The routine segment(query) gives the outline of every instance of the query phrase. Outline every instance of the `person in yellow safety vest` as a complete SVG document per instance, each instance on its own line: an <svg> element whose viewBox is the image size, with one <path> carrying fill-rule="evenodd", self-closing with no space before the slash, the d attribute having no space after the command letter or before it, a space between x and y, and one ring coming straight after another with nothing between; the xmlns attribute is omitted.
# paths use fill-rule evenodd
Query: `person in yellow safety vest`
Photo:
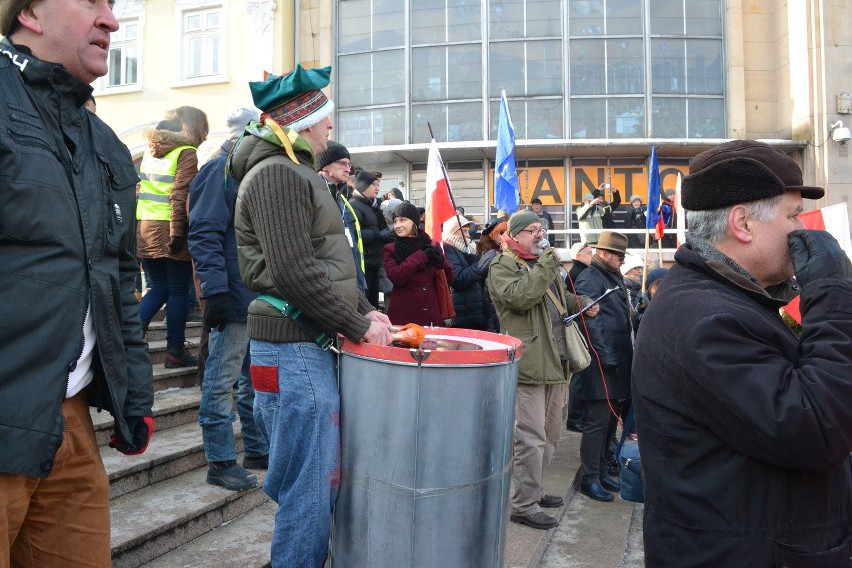
<svg viewBox="0 0 852 568"><path fill-rule="evenodd" d="M137 255L142 261L150 289L141 299L140 316L146 330L152 318L162 307L166 305L167 349L164 366L170 368L197 365L197 358L186 351L185 344L185 330L187 317L188 291L192 278L192 266L186 240L188 225L187 203L189 186L197 171L196 147L180 120L163 120L154 129L144 132L149 146L144 155L140 170L141 181L137 206ZM202 124L206 131L206 115Z"/></svg>

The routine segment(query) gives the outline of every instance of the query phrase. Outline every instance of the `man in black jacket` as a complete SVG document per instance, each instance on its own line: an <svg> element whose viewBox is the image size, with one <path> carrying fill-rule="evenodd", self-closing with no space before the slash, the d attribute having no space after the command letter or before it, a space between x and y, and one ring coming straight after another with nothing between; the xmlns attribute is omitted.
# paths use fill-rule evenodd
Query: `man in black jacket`
<svg viewBox="0 0 852 568"><path fill-rule="evenodd" d="M257 112L241 107L230 113L227 119L229 139L222 144L217 155L201 167L189 187L190 217L188 245L205 301L204 328L209 331L209 350L201 386L202 396L198 415L208 467L207 482L233 490L242 490L257 486L257 477L246 469L266 469L268 462L268 441L253 417L254 392L250 376L249 338L246 325L248 305L258 296L246 288L240 276L234 223L235 205L239 184L234 178L225 175L227 158L248 123L258 119ZM236 463L236 444L232 423L235 383L237 387L237 412L240 418L242 438L245 455L242 467Z"/></svg>
<svg viewBox="0 0 852 568"><path fill-rule="evenodd" d="M600 301L600 313L592 320L587 320L581 328L586 330L592 356L592 364L579 373L584 410L583 419L584 427L580 450L582 466L581 493L597 501L611 501L614 497L607 491L617 491L620 487L607 473L607 450L610 439L614 434L621 402L630 397L631 358L633 353L631 309L627 291L620 269L624 262L628 240L624 234L603 230L595 247L596 251L590 265L576 280L576 293L599 299L607 290L615 289Z"/></svg>
<svg viewBox="0 0 852 568"><path fill-rule="evenodd" d="M137 266L135 260L135 187L138 180L126 148L110 128L84 107L94 80L106 74L111 33L120 28L108 1L6 0L0 8L0 116L0 360L0 566L110 566L109 484L95 436L88 406L106 409L114 416L113 447L128 455L144 452L153 431L152 410L153 397L152 372L133 291Z"/></svg>
<svg viewBox="0 0 852 568"><path fill-rule="evenodd" d="M364 272L367 287L366 294L367 299L374 307L379 308L379 278L381 269L383 265L383 249L385 244L390 241L390 234L387 230L387 224L380 207L380 203L377 197L379 189L379 180L375 174L362 170L356 175L355 186L349 201L358 223L363 250Z"/></svg>
<svg viewBox="0 0 852 568"><path fill-rule="evenodd" d="M804 186L798 165L784 153L759 142L743 140L723 144L693 157L683 185L682 204L691 230L639 327L633 371L635 409L644 476L644 547L646 566L751 566L850 566L852 504L850 456L852 429L852 264L834 239L826 232L805 230L799 218L804 199L823 198L824 189ZM798 338L777 313L800 290L802 329Z"/></svg>

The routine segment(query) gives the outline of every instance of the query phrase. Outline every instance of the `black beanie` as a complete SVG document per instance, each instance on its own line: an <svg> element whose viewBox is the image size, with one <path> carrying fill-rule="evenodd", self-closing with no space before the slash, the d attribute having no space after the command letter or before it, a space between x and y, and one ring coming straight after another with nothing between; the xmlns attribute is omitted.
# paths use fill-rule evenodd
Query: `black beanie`
<svg viewBox="0 0 852 568"><path fill-rule="evenodd" d="M362 193L365 190L378 179L375 175L367 171L363 170L358 172L355 179L355 189Z"/></svg>
<svg viewBox="0 0 852 568"><path fill-rule="evenodd" d="M414 222L415 228L420 224L420 215L417 208L412 203L404 202L397 206L393 213L393 218L400 217L408 218Z"/></svg>
<svg viewBox="0 0 852 568"><path fill-rule="evenodd" d="M351 159L350 154L345 146L333 141L329 141L326 150L316 156L316 164L315 171L319 172L328 165L342 159Z"/></svg>

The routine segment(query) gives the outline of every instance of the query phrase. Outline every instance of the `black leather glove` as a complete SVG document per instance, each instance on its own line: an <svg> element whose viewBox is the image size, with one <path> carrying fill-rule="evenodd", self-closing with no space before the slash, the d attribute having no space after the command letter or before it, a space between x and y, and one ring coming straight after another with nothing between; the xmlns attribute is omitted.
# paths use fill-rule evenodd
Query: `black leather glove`
<svg viewBox="0 0 852 568"><path fill-rule="evenodd" d="M813 281L827 278L843 280L852 280L852 264L847 256L833 236L824 231L812 230L797 230L789 233L788 238L794 270L798 284L802 287Z"/></svg>
<svg viewBox="0 0 852 568"><path fill-rule="evenodd" d="M185 251L187 247L186 238L178 236L171 237L167 246L170 254L173 255L177 255Z"/></svg>
<svg viewBox="0 0 852 568"><path fill-rule="evenodd" d="M225 327L231 322L230 300L228 293L221 293L205 298L206 304L203 326L208 330L215 328L220 332L224 331Z"/></svg>
<svg viewBox="0 0 852 568"><path fill-rule="evenodd" d="M423 249L427 257L430 261L436 265L441 266L444 262L444 258L442 253L437 247L429 245Z"/></svg>
<svg viewBox="0 0 852 568"><path fill-rule="evenodd" d="M153 417L149 416L140 417L138 416L129 416L124 418L132 435L132 441L123 440L117 428L109 443L109 447L114 448L126 455L137 455L141 454L146 450L154 429Z"/></svg>

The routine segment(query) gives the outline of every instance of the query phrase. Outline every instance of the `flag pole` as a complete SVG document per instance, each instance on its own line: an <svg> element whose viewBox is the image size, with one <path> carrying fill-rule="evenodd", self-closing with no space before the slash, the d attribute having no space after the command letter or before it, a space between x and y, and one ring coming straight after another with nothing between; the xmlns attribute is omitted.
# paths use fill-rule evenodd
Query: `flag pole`
<svg viewBox="0 0 852 568"><path fill-rule="evenodd" d="M455 202L451 185L443 160L439 155L439 161L443 177L446 182L451 203L455 212L455 217L460 229L461 229L461 222ZM434 134L430 122L427 120L427 126L429 130L431 139L434 140ZM464 232L461 231L465 248L468 248L468 239L464 236ZM440 241L442 244L442 237Z"/></svg>
<svg viewBox="0 0 852 568"><path fill-rule="evenodd" d="M643 273L641 291L641 296L644 297L646 292L646 286L648 258L649 254L650 242L650 230L646 226L645 241L645 251L644 260L645 268L643 269Z"/></svg>

